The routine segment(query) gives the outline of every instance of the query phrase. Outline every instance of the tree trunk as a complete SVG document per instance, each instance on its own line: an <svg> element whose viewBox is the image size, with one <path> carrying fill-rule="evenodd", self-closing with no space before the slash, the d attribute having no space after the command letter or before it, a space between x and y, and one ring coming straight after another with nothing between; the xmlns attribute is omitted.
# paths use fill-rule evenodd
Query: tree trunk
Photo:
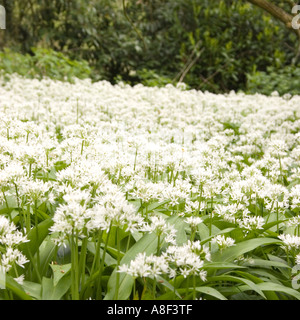
<svg viewBox="0 0 300 320"><path fill-rule="evenodd" d="M279 7L271 2L267 0L245 0L256 6L261 8L283 23L289 29L293 31L297 35L299 44L297 48L296 56L294 60L294 64L297 61L300 55L300 29L294 29L292 26L292 21L294 17L294 16L290 14L283 9Z"/></svg>
<svg viewBox="0 0 300 320"><path fill-rule="evenodd" d="M246 0L249 2L263 9L269 13L274 17L278 19L286 25L286 27L291 28L292 28L292 24L291 24L293 17L292 15L291 15L281 8L274 4L269 1L265 0Z"/></svg>

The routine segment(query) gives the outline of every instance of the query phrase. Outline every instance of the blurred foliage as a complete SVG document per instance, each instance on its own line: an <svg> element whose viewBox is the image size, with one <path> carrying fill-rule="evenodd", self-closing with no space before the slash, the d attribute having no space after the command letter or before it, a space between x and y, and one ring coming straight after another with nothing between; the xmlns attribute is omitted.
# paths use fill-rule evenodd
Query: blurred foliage
<svg viewBox="0 0 300 320"><path fill-rule="evenodd" d="M0 69L6 73L4 74L11 74L16 73L30 78L43 77L48 77L52 79L60 80L64 81L65 80L72 82L75 77L81 79L88 78L91 73L91 69L86 61L73 61L61 53L48 49L44 49L40 48L36 49L32 48L33 55L17 53L7 49L0 53Z"/></svg>
<svg viewBox="0 0 300 320"><path fill-rule="evenodd" d="M0 45L25 54L37 55L30 48L48 48L62 53L71 60L86 60L92 69L91 77L95 80L105 79L114 83L120 80L132 84L140 82L149 85L161 85L182 80L191 88L216 92L225 92L231 90L247 90L247 76L259 71L265 73L269 67L275 72L291 64L297 43L297 37L277 21L261 10L242 0L139 0L126 1L125 13L122 0L55 0L51 1L43 0L0 0L0 4L5 6L7 14L7 30L1 33ZM55 68L56 63L52 63L50 68Z"/></svg>
<svg viewBox="0 0 300 320"><path fill-rule="evenodd" d="M293 66L285 66L287 67L278 70L273 67L268 67L267 72L257 71L250 75L248 75L247 90L248 93L252 93L259 92L266 95L270 95L274 92L278 92L281 96L288 93L292 95L299 95L300 93L299 78L300 80L300 69Z"/></svg>

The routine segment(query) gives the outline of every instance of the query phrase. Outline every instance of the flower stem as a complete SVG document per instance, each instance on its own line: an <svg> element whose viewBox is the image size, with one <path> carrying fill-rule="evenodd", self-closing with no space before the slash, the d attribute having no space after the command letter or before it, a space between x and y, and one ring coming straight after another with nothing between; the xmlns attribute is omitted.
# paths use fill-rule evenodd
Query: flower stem
<svg viewBox="0 0 300 320"><path fill-rule="evenodd" d="M118 270L120 263L120 235L119 226L116 231L117 243L117 263L116 270ZM116 287L115 296L115 300L118 300L119 290L120 274L121 273L117 272L116 277Z"/></svg>
<svg viewBox="0 0 300 320"><path fill-rule="evenodd" d="M98 300L102 300L102 275L104 267L105 257L107 249L109 238L110 236L112 223L111 223L108 231L106 239L105 244L101 261L100 268L98 284L96 298Z"/></svg>

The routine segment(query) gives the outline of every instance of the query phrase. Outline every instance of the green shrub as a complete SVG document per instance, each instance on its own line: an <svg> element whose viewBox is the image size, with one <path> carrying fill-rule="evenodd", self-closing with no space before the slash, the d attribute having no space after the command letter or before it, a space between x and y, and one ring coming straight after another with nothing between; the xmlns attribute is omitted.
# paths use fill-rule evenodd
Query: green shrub
<svg viewBox="0 0 300 320"><path fill-rule="evenodd" d="M162 87L168 84L172 83L172 79L169 78L165 76L157 74L156 72L152 70L142 69L143 70L138 70L136 74L140 79L141 83L146 86L153 87Z"/></svg>
<svg viewBox="0 0 300 320"><path fill-rule="evenodd" d="M258 92L269 96L272 92L277 91L281 95L287 94L298 95L300 94L300 68L293 66L286 66L286 67L279 69L272 67L267 68L267 72L256 71L251 74L247 75L247 93L254 93Z"/></svg>
<svg viewBox="0 0 300 320"><path fill-rule="evenodd" d="M74 78L84 79L89 77L91 73L91 69L86 61L79 61L70 59L60 52L56 52L50 49L36 48L32 48L33 55L27 54L21 54L5 48L4 51L0 53L0 69L3 73L8 74L16 73L29 78L39 78L48 77L52 79L61 80L73 81Z"/></svg>
<svg viewBox="0 0 300 320"><path fill-rule="evenodd" d="M10 27L5 30L5 46L24 53L29 53L32 47L45 47L60 52L67 52L70 58L76 60L85 60L93 67L92 78L96 80L104 79L116 84L119 78L127 83L134 84L141 82L151 84L169 82L162 79L164 78L176 81L184 76L183 81L192 88L217 92L227 92L231 90L246 90L247 74L257 70L266 72L268 66L280 68L290 64L295 54L293 49L297 43L297 37L280 23L258 8L243 0L160 0L126 1L126 16L123 12L122 0L73 0L33 1L14 0L12 5L6 5L7 21L10 21ZM45 68L37 67L43 74L56 71L60 74L61 68L55 68L57 55L53 59L47 56L42 58ZM63 61L64 73L74 73L69 68L69 64ZM9 1L0 0L0 4L5 4ZM157 75L161 78L158 82Z"/></svg>

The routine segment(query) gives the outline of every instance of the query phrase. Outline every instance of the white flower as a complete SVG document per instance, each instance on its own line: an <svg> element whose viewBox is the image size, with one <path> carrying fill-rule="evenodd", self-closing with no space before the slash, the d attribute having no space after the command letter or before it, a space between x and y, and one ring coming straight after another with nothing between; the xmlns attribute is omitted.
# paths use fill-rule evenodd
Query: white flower
<svg viewBox="0 0 300 320"><path fill-rule="evenodd" d="M187 223L192 227L190 228L197 228L198 225L204 221L199 217L193 216L186 218L185 221Z"/></svg>
<svg viewBox="0 0 300 320"><path fill-rule="evenodd" d="M259 216L245 216L239 221L238 221L240 228L250 231L259 229L263 229L265 222L264 218Z"/></svg>
<svg viewBox="0 0 300 320"><path fill-rule="evenodd" d="M129 266L124 264L119 267L119 272L124 272L134 277L148 277L152 276L156 277L164 273L169 273L169 266L164 256L158 256L152 255L148 256L144 253L140 253L130 262Z"/></svg>
<svg viewBox="0 0 300 320"><path fill-rule="evenodd" d="M221 250L231 246L233 246L235 245L235 241L234 239L230 237L226 237L223 235L218 235L216 236L211 239L212 243L217 243Z"/></svg>
<svg viewBox="0 0 300 320"><path fill-rule="evenodd" d="M164 240L168 243L176 244L176 236L177 230L171 225L165 221L165 219L159 216L152 216L150 217L151 223L146 225L145 224L144 231L153 232L155 232L158 236L165 235L165 239Z"/></svg>
<svg viewBox="0 0 300 320"><path fill-rule="evenodd" d="M289 249L298 249L300 246L300 237L298 236L287 234L283 234L278 236L278 238L282 240L285 246Z"/></svg>

